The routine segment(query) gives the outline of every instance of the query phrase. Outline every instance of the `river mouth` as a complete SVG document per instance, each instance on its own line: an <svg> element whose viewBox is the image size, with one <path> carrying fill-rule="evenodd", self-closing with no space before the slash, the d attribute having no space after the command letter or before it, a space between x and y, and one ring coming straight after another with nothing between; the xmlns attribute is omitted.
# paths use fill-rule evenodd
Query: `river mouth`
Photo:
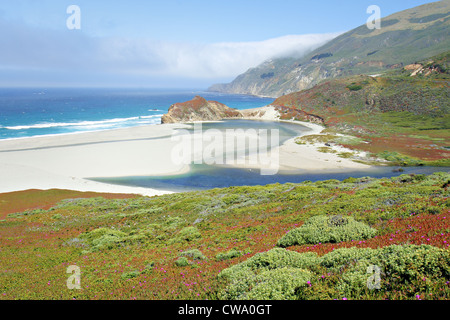
<svg viewBox="0 0 450 320"><path fill-rule="evenodd" d="M344 180L350 177L357 178L365 177L382 178L389 178L405 174L431 174L435 172L449 172L447 167L406 167L402 168L387 166L374 166L362 169L351 169L307 170L301 169L279 170L276 174L262 175L260 170L256 169L212 164L197 163L190 163L189 171L181 174L156 176L137 176L98 178L90 178L90 180L110 184L133 187L137 187L176 192L182 192L239 186L253 186L280 183L301 183L307 181L317 181L334 179L339 180ZM204 122L200 124L192 124L185 130L192 132L200 125L203 132L212 129L222 131L249 128L257 130L270 130L277 129L279 133L277 144L281 145L288 140L309 133L311 129L298 123L248 120L228 120L217 122Z"/></svg>
<svg viewBox="0 0 450 320"><path fill-rule="evenodd" d="M357 178L367 177L380 178L389 178L398 176L402 174L431 174L437 172L450 172L446 167L405 167L400 170L396 167L374 167L364 170L346 170L327 172L310 172L298 171L280 172L275 175L261 175L259 170L251 169L227 168L217 166L203 165L192 165L190 171L184 174L168 176L143 176L108 178L96 178L91 180L105 183L126 186L149 188L177 192L197 191L218 188L224 188L236 186L252 186L274 184L278 183L282 184L287 183L301 183L307 181L322 181L334 179L342 181L350 177Z"/></svg>

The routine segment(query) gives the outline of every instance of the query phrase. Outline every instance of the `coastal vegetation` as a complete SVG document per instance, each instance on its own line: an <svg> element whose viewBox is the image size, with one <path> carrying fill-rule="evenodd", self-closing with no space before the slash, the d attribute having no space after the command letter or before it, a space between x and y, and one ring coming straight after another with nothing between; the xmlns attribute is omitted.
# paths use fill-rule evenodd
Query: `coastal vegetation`
<svg viewBox="0 0 450 320"><path fill-rule="evenodd" d="M260 299L450 299L450 268L449 264L450 226L449 173L436 173L431 175L405 174L392 178L349 178L342 181L333 180L248 187L233 187L150 197L136 196L120 199L107 199L94 194L70 193L70 198L60 200L65 191L34 191L35 203L24 209L19 200L26 192L2 195L2 214L0 218L0 299ZM78 266L81 270L79 290L67 288L68 266Z"/></svg>
<svg viewBox="0 0 450 320"><path fill-rule="evenodd" d="M450 74L449 64L450 52L446 52L411 66L391 71L376 77L361 75L326 81L310 89L282 96L273 102L273 106L297 109L301 111L322 118L326 129L321 136L302 137L296 140L299 144L315 142L336 143L348 148L369 153L394 165L409 166L450 166L449 134L450 122L449 86ZM346 142L344 136L354 137Z"/></svg>
<svg viewBox="0 0 450 320"><path fill-rule="evenodd" d="M345 217L341 215L329 216L323 215L321 216L314 216L309 219L299 228L294 229L289 232L278 241L277 245L281 247L287 247L295 245L330 243L337 243L345 241L358 240L365 240L372 237L376 234L376 230L363 223L356 221L351 217Z"/></svg>
<svg viewBox="0 0 450 320"><path fill-rule="evenodd" d="M32 190L0 194L0 299L176 300L261 299L294 300L450 300L450 173L443 171L432 174L401 174L394 178L350 177L340 180L219 188L149 197L133 195L85 193L65 190ZM294 145L315 145L320 153L335 153L339 162L350 159L364 163L403 166L450 166L449 44L448 31L450 10L447 2L438 2L400 12L382 20L383 29L370 31L365 25L347 32L301 58L282 58L270 60L240 76L230 84L213 86L211 90L236 93L257 94L278 97L269 107L238 111L216 101L210 101L198 96L189 101L173 104L161 119L162 123L240 119L291 120L308 121L326 127L321 133L296 138ZM115 152L129 155L133 160L146 158L141 152L136 156L127 152L141 150L124 139ZM78 288L69 288L68 282L74 266L80 270ZM120 142L114 139L107 141L70 144L64 147L103 145ZM71 166L63 164L55 176L59 177ZM133 143L154 138L133 136ZM115 174L121 170L112 162L108 165ZM33 152L56 148L56 146L26 150ZM102 167L99 151L94 163ZM127 168L127 160L115 159ZM37 167L19 164L17 169ZM5 154L24 151L6 149ZM49 171L39 169L45 179ZM143 165L146 173L150 165L146 161ZM147 150L152 157L156 148ZM70 154L67 159L81 159ZM34 174L24 173L25 179Z"/></svg>

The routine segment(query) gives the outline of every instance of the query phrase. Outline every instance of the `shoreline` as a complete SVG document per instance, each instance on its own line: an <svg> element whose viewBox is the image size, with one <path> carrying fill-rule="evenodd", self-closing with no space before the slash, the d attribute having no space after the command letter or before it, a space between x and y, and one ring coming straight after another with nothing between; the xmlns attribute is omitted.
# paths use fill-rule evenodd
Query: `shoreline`
<svg viewBox="0 0 450 320"><path fill-rule="evenodd" d="M109 193L135 194L151 196L173 193L172 191L109 184L88 180L92 178L100 178L134 176L162 176L175 175L189 172L190 166L185 164L175 165L170 161L170 155L177 142L170 138L175 131L189 127L189 123L183 124L154 124L98 131L29 137L25 138L0 140L0 193L37 189L60 189ZM327 169L345 170L360 169L368 166L359 164L347 159L336 159L337 155L321 153L315 150L317 146L303 146L295 143L296 136L286 141L280 146L275 147L280 155L280 170L301 169L308 171ZM263 115L245 118L245 120L259 120L294 123L311 129L303 135L319 134L324 129L320 125L299 121L279 120L272 106L257 108L265 111ZM246 168L246 165L231 165L235 167ZM257 109L248 109L252 112Z"/></svg>
<svg viewBox="0 0 450 320"><path fill-rule="evenodd" d="M337 154L331 153L324 153L317 150L324 145L319 143L314 143L307 145L300 145L295 142L297 138L312 135L320 135L325 128L321 125L313 123L294 120L280 120L280 114L271 105L253 109L242 110L247 117L242 118L246 120L259 120L288 123L299 125L311 129L309 131L289 139L282 144L274 149L279 155L279 170L284 172L279 174L287 174L291 171L303 170L311 173L323 170L330 172L343 172L357 170L371 169L373 166L368 165L355 162L350 159L341 158ZM233 165L219 165L222 167L256 169L261 169L261 166L243 165L231 164ZM341 152L348 152L357 153L358 156L362 154L339 146L337 149Z"/></svg>
<svg viewBox="0 0 450 320"><path fill-rule="evenodd" d="M174 193L170 191L115 185L91 181L89 177L104 177L138 175L144 174L161 175L180 174L188 171L190 167L183 165L174 167L166 164L164 160L157 156L158 150L167 150L170 146L170 136L174 130L185 128L184 124L173 124L169 125L149 125L81 133L31 137L20 139L8 139L0 141L0 193L19 191L31 189L60 189L109 193L136 194L150 196Z"/></svg>

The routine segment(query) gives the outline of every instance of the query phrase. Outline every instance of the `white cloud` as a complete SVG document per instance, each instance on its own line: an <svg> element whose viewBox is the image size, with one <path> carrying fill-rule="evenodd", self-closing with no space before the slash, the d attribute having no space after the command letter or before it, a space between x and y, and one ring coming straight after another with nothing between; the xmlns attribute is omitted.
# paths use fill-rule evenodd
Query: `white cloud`
<svg viewBox="0 0 450 320"><path fill-rule="evenodd" d="M259 64L268 59L283 56L298 56L306 53L322 45L339 34L328 34L291 35L257 42L235 42L204 44L158 42L156 43L145 39L122 41L108 41L103 45L110 53L108 59L112 63L123 62L124 72L132 72L147 73L153 75L166 75L208 79L233 77Z"/></svg>
<svg viewBox="0 0 450 320"><path fill-rule="evenodd" d="M203 79L209 80L232 78L270 58L291 55L301 55L320 46L338 35L334 34L291 35L257 42L232 42L207 44L154 41L150 39L99 38L89 37L81 32L44 30L0 21L0 39L2 39L2 50L0 50L0 69L7 70L10 77L14 70L18 70L18 75L26 76L26 69L35 74L40 71L48 76L53 73L66 74L68 79L76 74L81 79L94 76L98 78L109 77L109 79L133 76L155 78L162 77L166 78ZM7 81L0 74L0 83ZM58 82L65 81L59 77Z"/></svg>

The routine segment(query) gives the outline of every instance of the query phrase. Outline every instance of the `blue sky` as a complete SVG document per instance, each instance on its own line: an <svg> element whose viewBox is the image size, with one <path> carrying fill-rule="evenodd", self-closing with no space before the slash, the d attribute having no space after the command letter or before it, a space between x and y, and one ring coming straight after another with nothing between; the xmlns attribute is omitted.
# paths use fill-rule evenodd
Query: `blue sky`
<svg viewBox="0 0 450 320"><path fill-rule="evenodd" d="M184 86L191 87L206 86L214 82L229 81L239 74L269 58L286 54L301 54L317 47L341 33L364 24L369 16L366 12L368 6L374 4L379 6L383 17L402 10L434 1L420 0L331 0L313 1L291 0L230 0L226 1L206 0L171 0L159 1L119 0L111 1L89 0L0 0L0 40L3 44L0 54L0 86L50 86L54 85L77 86L83 85L114 86ZM81 8L81 30L68 30L66 26L66 8L73 3Z"/></svg>

